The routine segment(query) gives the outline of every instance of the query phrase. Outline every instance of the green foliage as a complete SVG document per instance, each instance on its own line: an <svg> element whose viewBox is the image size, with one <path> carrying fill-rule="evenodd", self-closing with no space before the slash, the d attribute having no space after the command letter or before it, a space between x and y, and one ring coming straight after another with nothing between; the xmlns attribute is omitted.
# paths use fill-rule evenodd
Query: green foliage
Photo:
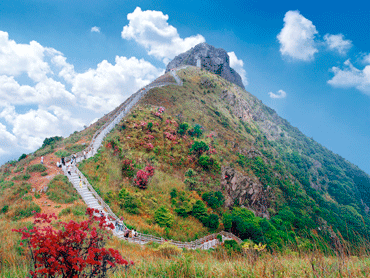
<svg viewBox="0 0 370 278"><path fill-rule="evenodd" d="M223 206L225 200L223 194L219 191L215 192L211 191L212 192L207 192L202 195L202 199L207 203L207 205L214 209Z"/></svg>
<svg viewBox="0 0 370 278"><path fill-rule="evenodd" d="M150 121L147 125L148 130L152 131L153 123L151 122Z"/></svg>
<svg viewBox="0 0 370 278"><path fill-rule="evenodd" d="M201 126L202 125L196 124L192 129L188 131L188 133L190 136L194 136L198 138L202 136L204 128Z"/></svg>
<svg viewBox="0 0 370 278"><path fill-rule="evenodd" d="M28 202L30 203L26 203L21 206L18 206L15 210L14 215L12 218L13 221L15 221L32 216L34 211L35 212L37 213L41 212L41 208L36 204L33 202Z"/></svg>
<svg viewBox="0 0 370 278"><path fill-rule="evenodd" d="M241 253L242 249L240 245L234 240L225 240L223 243L223 247L227 250L228 254L230 254L234 252L239 253Z"/></svg>
<svg viewBox="0 0 370 278"><path fill-rule="evenodd" d="M41 176L47 176L49 174L47 172L43 172L42 174L41 172Z"/></svg>
<svg viewBox="0 0 370 278"><path fill-rule="evenodd" d="M66 150L71 153L76 153L81 151L85 149L86 147L86 145L82 144L74 144L76 145L71 145L66 147Z"/></svg>
<svg viewBox="0 0 370 278"><path fill-rule="evenodd" d="M170 194L171 198L176 198L177 196L177 191L175 188L171 190Z"/></svg>
<svg viewBox="0 0 370 278"><path fill-rule="evenodd" d="M208 217L206 205L203 202L199 200L197 200L193 206L192 211L192 215L199 220L204 224L206 224L208 220Z"/></svg>
<svg viewBox="0 0 370 278"><path fill-rule="evenodd" d="M211 229L212 230L216 230L219 226L219 219L218 215L214 214L210 214L208 218L207 225L207 227Z"/></svg>
<svg viewBox="0 0 370 278"><path fill-rule="evenodd" d="M51 200L58 203L71 203L75 201L79 198L78 195L73 187L73 185L69 182L67 177L63 175L57 175L49 182L48 186L48 190L46 194L50 200Z"/></svg>
<svg viewBox="0 0 370 278"><path fill-rule="evenodd" d="M24 169L24 167L23 166L19 166L15 169L17 170L14 170L14 173L22 172Z"/></svg>
<svg viewBox="0 0 370 278"><path fill-rule="evenodd" d="M44 140L41 148L43 148L47 146L55 144L55 142L61 141L63 138L64 137L54 136L56 137L45 138Z"/></svg>
<svg viewBox="0 0 370 278"><path fill-rule="evenodd" d="M174 217L171 213L165 206L160 206L155 212L154 219L155 217L156 224L157 222L159 226L164 227L166 226L170 228L173 225L174 221Z"/></svg>
<svg viewBox="0 0 370 278"><path fill-rule="evenodd" d="M209 146L203 141L194 141L194 142L191 147L190 151L195 154L199 156L203 153L209 150Z"/></svg>
<svg viewBox="0 0 370 278"><path fill-rule="evenodd" d="M207 170L213 165L213 160L212 162L211 158L207 155L204 154L200 156L198 161L199 165L203 167L203 168Z"/></svg>
<svg viewBox="0 0 370 278"><path fill-rule="evenodd" d="M123 199L123 200L120 204L121 208L123 208L128 212L132 214L137 214L139 213L139 209L141 205L141 202L136 198L130 195L126 195Z"/></svg>
<svg viewBox="0 0 370 278"><path fill-rule="evenodd" d="M35 165L31 165L27 167L27 172L43 172L47 170L47 168L42 164L33 164Z"/></svg>
<svg viewBox="0 0 370 278"><path fill-rule="evenodd" d="M188 129L189 128L189 124L186 122L182 122L184 123L180 123L178 129L178 131L177 131L180 135L184 135Z"/></svg>
<svg viewBox="0 0 370 278"><path fill-rule="evenodd" d="M55 155L61 158L62 157L67 157L71 155L71 153L65 150L57 150L59 151L55 152Z"/></svg>
<svg viewBox="0 0 370 278"><path fill-rule="evenodd" d="M20 161L26 158L28 156L26 154L22 154L19 158L18 161Z"/></svg>
<svg viewBox="0 0 370 278"><path fill-rule="evenodd" d="M4 205L0 212L0 213L4 214L9 210L9 206L8 205Z"/></svg>

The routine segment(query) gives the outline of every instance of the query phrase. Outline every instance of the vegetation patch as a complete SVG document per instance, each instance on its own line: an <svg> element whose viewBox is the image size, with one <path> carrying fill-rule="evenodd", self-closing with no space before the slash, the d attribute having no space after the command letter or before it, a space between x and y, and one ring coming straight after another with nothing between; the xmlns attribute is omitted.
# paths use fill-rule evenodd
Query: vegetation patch
<svg viewBox="0 0 370 278"><path fill-rule="evenodd" d="M27 167L27 172L31 172L29 173L36 172L43 172L47 170L47 168L42 164L33 164L35 165L31 165Z"/></svg>
<svg viewBox="0 0 370 278"><path fill-rule="evenodd" d="M71 183L69 182L67 177L63 175L57 175L49 182L48 186L48 190L46 193L49 199L57 203L71 203L75 201L79 198L78 194Z"/></svg>

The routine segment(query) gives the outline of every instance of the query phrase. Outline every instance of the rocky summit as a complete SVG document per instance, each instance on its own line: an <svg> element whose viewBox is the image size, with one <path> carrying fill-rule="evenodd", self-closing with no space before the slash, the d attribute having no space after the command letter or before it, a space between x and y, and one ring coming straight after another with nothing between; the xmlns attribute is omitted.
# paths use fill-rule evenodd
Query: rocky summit
<svg viewBox="0 0 370 278"><path fill-rule="evenodd" d="M186 65L190 65L199 67L207 70L218 75L231 82L239 86L244 89L244 85L240 76L234 69L230 67L230 59L227 53L224 49L214 47L206 43L200 43L184 53L178 55L167 65L166 72L170 71L171 69Z"/></svg>

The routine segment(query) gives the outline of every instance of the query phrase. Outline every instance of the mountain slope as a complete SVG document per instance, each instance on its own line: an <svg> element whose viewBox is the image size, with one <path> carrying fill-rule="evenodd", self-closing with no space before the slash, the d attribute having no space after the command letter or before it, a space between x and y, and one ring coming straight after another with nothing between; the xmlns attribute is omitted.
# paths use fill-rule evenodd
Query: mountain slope
<svg viewBox="0 0 370 278"><path fill-rule="evenodd" d="M170 238L185 240L193 239L208 232L204 228L217 229L218 219L222 219L220 228L230 230L243 238L250 238L257 242L266 242L273 248L283 248L298 244L302 249L319 248L323 250L338 249L338 241L352 250L357 250L367 235L370 219L367 213L369 201L366 197L370 179L364 172L307 137L250 94L219 76L194 67L178 71L184 86L167 86L150 90L139 103L137 109L124 119L108 137L99 155L83 164L81 168L95 188L111 206L117 215L124 215L128 223L139 230ZM156 171L144 190L138 189L137 172L149 165L153 165ZM158 217L159 210L168 221L162 222ZM210 225L211 218L217 220L215 226ZM165 113L159 113L158 107L164 107Z"/></svg>

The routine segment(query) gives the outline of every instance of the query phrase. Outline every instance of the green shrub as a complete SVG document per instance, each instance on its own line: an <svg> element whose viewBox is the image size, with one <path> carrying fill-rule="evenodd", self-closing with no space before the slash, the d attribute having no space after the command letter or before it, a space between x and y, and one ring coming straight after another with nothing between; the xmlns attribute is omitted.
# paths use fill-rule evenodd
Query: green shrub
<svg viewBox="0 0 370 278"><path fill-rule="evenodd" d="M32 216L34 211L35 212L37 213L41 212L41 208L36 204L34 202L30 202L30 203L23 204L23 205L16 208L14 214L13 218L11 219L15 221Z"/></svg>
<svg viewBox="0 0 370 278"><path fill-rule="evenodd" d="M75 205L71 207L71 209L72 213L76 216L80 216L85 215L86 211L86 206L84 205Z"/></svg>
<svg viewBox="0 0 370 278"><path fill-rule="evenodd" d="M72 211L70 207L63 209L62 210L59 214L58 216L60 217L66 215L70 214Z"/></svg>
<svg viewBox="0 0 370 278"><path fill-rule="evenodd" d="M208 219L207 209L205 204L202 201L198 200L197 200L193 206L192 211L192 215L199 220L204 224L206 224Z"/></svg>
<svg viewBox="0 0 370 278"><path fill-rule="evenodd" d="M13 187L12 192L13 197L22 197L26 194L31 190L31 185L27 183L23 183L21 184L16 185L18 186Z"/></svg>
<svg viewBox="0 0 370 278"><path fill-rule="evenodd" d="M48 185L48 190L46 194L50 200L51 200L58 203L71 203L78 199L79 198L77 193L72 184L69 182L67 177L63 175L58 175L53 178Z"/></svg>
<svg viewBox="0 0 370 278"><path fill-rule="evenodd" d="M42 148L44 148L44 147L49 145L53 145L55 142L60 141L64 138L63 137L55 136L56 137L45 138L43 142Z"/></svg>
<svg viewBox="0 0 370 278"><path fill-rule="evenodd" d="M76 153L81 151L85 149L86 147L86 145L82 144L76 144L74 145L73 145L66 147L66 150L72 153Z"/></svg>
<svg viewBox="0 0 370 278"><path fill-rule="evenodd" d="M166 227L170 227L173 225L174 221L174 217L171 213L165 206L160 206L155 212L155 213L154 217L159 226L163 227L168 226Z"/></svg>
<svg viewBox="0 0 370 278"><path fill-rule="evenodd" d="M24 169L24 167L23 166L19 166L15 169L17 170L14 170L14 173L22 172Z"/></svg>
<svg viewBox="0 0 370 278"><path fill-rule="evenodd" d="M43 172L47 170L47 169L44 165L40 164L33 164L35 165L31 165L27 167L27 172Z"/></svg>
<svg viewBox="0 0 370 278"><path fill-rule="evenodd" d="M23 200L30 201L32 201L32 196L28 195L30 196L27 196L23 197Z"/></svg>
<svg viewBox="0 0 370 278"><path fill-rule="evenodd" d="M178 128L178 132L180 135L184 135L188 129L189 128L189 124L186 122L182 123L181 123Z"/></svg>
<svg viewBox="0 0 370 278"><path fill-rule="evenodd" d="M18 161L19 161L26 158L28 156L26 154L22 154L19 158Z"/></svg>
<svg viewBox="0 0 370 278"><path fill-rule="evenodd" d="M216 230L219 226L219 219L218 215L214 214L210 214L208 218L207 225L207 227L213 230Z"/></svg>
<svg viewBox="0 0 370 278"><path fill-rule="evenodd" d="M225 240L223 243L224 248L228 251L229 255L230 254L233 252L241 253L242 251L242 249L240 245L234 240Z"/></svg>
<svg viewBox="0 0 370 278"><path fill-rule="evenodd" d="M215 209L222 206L223 205L225 200L223 194L219 191L215 192L207 192L202 195L202 199L212 208Z"/></svg>
<svg viewBox="0 0 370 278"><path fill-rule="evenodd" d="M177 191L174 187L170 193L170 195L172 199L177 197Z"/></svg>
<svg viewBox="0 0 370 278"><path fill-rule="evenodd" d="M59 151L55 152L55 155L59 157L67 157L71 155L71 153L65 150L57 150Z"/></svg>
<svg viewBox="0 0 370 278"><path fill-rule="evenodd" d="M148 130L150 130L151 132L153 125L152 121L151 123L150 121L147 125Z"/></svg>
<svg viewBox="0 0 370 278"><path fill-rule="evenodd" d="M212 166L213 162L213 160L211 160L211 158L207 155L204 154L200 156L198 162L201 167L202 165L202 168L208 170Z"/></svg>
<svg viewBox="0 0 370 278"><path fill-rule="evenodd" d="M9 209L9 206L8 205L4 205L0 212L1 213L5 214Z"/></svg>
<svg viewBox="0 0 370 278"><path fill-rule="evenodd" d="M47 172L43 172L42 174L41 172L41 176L47 176L49 174Z"/></svg>
<svg viewBox="0 0 370 278"><path fill-rule="evenodd" d="M203 153L209 150L209 147L205 142L201 141L194 141L194 142L191 147L190 151L194 153L199 156Z"/></svg>
<svg viewBox="0 0 370 278"><path fill-rule="evenodd" d="M42 198L40 197L42 196L38 193L35 193L35 195L34 195L36 199Z"/></svg>
<svg viewBox="0 0 370 278"><path fill-rule="evenodd" d="M123 202L121 202L120 206L126 210L128 212L132 214L138 214L139 212L139 207L141 206L141 202L136 198L130 195L126 195L123 199Z"/></svg>

